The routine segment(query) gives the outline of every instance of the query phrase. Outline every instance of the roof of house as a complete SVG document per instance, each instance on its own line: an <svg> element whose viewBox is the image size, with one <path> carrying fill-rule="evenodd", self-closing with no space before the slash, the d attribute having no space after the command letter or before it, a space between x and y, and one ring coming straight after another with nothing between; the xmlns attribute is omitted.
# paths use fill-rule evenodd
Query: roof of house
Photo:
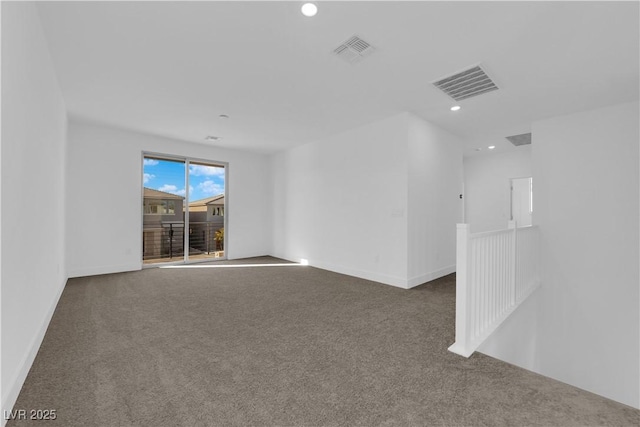
<svg viewBox="0 0 640 427"><path fill-rule="evenodd" d="M224 194L220 194L218 195L198 200L189 203L189 210L192 212L198 212L203 211L203 212L207 210L207 206L224 206Z"/></svg>
<svg viewBox="0 0 640 427"><path fill-rule="evenodd" d="M184 197L177 195L157 190L145 187L144 188L144 199L175 199L184 200Z"/></svg>
<svg viewBox="0 0 640 427"><path fill-rule="evenodd" d="M208 201L206 204L206 205L211 206L224 206L225 203L224 198L224 194L223 194L210 198L213 200Z"/></svg>

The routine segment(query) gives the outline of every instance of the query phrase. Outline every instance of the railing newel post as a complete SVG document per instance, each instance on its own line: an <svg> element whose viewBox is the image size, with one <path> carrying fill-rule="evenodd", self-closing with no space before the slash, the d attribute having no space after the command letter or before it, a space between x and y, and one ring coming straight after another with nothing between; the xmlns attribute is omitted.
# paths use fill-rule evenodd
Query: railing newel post
<svg viewBox="0 0 640 427"><path fill-rule="evenodd" d="M457 242L456 251L456 308L455 343L450 348L459 354L463 354L467 352L469 341L469 331L467 307L467 301L469 294L468 284L469 240L469 224L457 224L457 234L456 238Z"/></svg>

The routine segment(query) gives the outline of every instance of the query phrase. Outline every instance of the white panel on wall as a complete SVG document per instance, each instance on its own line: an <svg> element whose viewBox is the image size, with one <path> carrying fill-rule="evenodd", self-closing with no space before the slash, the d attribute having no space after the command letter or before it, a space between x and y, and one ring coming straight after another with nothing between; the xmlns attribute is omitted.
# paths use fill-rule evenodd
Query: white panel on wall
<svg viewBox="0 0 640 427"><path fill-rule="evenodd" d="M306 259L315 266L405 288L417 285L455 271L455 223L461 219L462 153L456 137L408 113L398 115L289 150L273 156L274 232L274 254L292 260Z"/></svg>
<svg viewBox="0 0 640 427"><path fill-rule="evenodd" d="M408 242L409 247L408 270L410 286L418 285L455 271L456 255L456 224L462 221L463 200L459 197L462 192L462 148L458 138L434 125L410 114L408 115L409 175Z"/></svg>
<svg viewBox="0 0 640 427"><path fill-rule="evenodd" d="M406 286L407 176L407 139L405 115L399 115L273 155L272 165L274 176L274 255L293 260L307 259L311 265L398 286Z"/></svg>

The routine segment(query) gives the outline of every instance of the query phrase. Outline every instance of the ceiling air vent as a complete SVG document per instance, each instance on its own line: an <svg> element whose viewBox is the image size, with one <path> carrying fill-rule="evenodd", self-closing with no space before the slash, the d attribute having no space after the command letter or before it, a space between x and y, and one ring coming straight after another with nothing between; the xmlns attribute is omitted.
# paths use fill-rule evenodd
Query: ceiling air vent
<svg viewBox="0 0 640 427"><path fill-rule="evenodd" d="M372 53L375 49L373 46L356 35L355 35L336 48L333 52L334 54L350 63L356 63Z"/></svg>
<svg viewBox="0 0 640 427"><path fill-rule="evenodd" d="M518 146L527 145L531 144L531 133L527 133L523 134L509 136L505 138L510 141L514 146Z"/></svg>
<svg viewBox="0 0 640 427"><path fill-rule="evenodd" d="M462 100L498 89L494 82L489 77L479 65L451 76L441 79L433 83L434 85L456 101Z"/></svg>

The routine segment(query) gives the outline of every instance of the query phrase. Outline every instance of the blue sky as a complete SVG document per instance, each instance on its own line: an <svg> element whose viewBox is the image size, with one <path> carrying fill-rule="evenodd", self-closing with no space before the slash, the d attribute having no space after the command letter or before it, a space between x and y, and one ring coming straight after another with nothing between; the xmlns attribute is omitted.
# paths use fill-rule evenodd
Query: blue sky
<svg viewBox="0 0 640 427"><path fill-rule="evenodd" d="M185 182L185 164L181 162L145 158L143 168L143 185L146 187L182 196L186 196ZM225 180L224 173L224 168L192 164L189 166L189 194L190 202L224 193Z"/></svg>

